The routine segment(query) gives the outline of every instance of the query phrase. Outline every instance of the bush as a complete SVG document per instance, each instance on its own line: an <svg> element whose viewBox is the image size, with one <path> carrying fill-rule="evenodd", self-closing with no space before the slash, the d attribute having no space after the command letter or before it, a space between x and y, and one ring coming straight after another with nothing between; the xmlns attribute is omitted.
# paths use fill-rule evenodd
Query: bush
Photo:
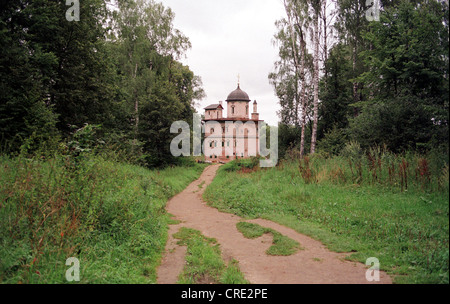
<svg viewBox="0 0 450 304"><path fill-rule="evenodd" d="M340 155L346 158L348 158L352 160L360 160L363 155L363 151L359 143L355 141L350 141L345 144L340 153Z"/></svg>
<svg viewBox="0 0 450 304"><path fill-rule="evenodd" d="M324 138L319 141L318 144L318 150L326 152L332 155L339 155L343 148L344 148L346 141L346 134L344 130L343 129L339 129L335 126L325 134Z"/></svg>

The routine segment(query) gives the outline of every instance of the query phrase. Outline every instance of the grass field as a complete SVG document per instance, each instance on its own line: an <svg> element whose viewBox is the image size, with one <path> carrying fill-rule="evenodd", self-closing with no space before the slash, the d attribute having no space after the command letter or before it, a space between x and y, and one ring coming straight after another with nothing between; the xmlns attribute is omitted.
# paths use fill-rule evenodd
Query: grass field
<svg viewBox="0 0 450 304"><path fill-rule="evenodd" d="M166 243L169 218L164 208L168 199L185 188L188 184L200 176L205 165L193 164L188 166L168 168L159 171L105 160L98 157L90 157L79 159L69 157L57 156L49 160L19 158L13 159L5 157L0 158L0 283L67 283L65 274L69 267L65 265L67 257L76 257L80 262L80 283L156 283L156 270Z"/></svg>
<svg viewBox="0 0 450 304"><path fill-rule="evenodd" d="M332 250L340 252L354 252L349 259L364 262L370 257L378 257L382 269L393 275L396 283L449 283L449 211L448 164L443 163L443 167L435 166L425 158L415 156L405 157L381 154L357 160L339 157L325 158L319 156L301 161L284 161L275 168L261 169L252 166L255 162L251 160L230 163L221 167L214 181L209 185L204 194L204 198L213 206L222 211L236 214L248 218L265 218L287 226L321 241Z"/></svg>

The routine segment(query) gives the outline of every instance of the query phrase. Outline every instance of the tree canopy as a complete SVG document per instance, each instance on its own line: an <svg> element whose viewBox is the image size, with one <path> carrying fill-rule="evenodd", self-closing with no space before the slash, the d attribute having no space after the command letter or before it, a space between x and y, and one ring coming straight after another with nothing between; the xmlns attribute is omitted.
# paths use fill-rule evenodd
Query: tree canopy
<svg viewBox="0 0 450 304"><path fill-rule="evenodd" d="M171 139L169 130L171 123L177 120L192 121L194 100L204 97L200 78L178 61L191 46L189 39L173 26L174 13L169 9L154 1L132 0L105 1L99 0L85 0L80 3L80 21L70 21L66 19L66 12L70 7L63 1L29 0L13 0L1 3L0 22L0 88L2 92L0 99L0 126L2 147L8 151L16 152L27 138L33 137L36 145L50 139L70 137L73 130L87 124L96 125L105 140L139 156L141 161L150 166L157 166L171 161L167 141Z"/></svg>
<svg viewBox="0 0 450 304"><path fill-rule="evenodd" d="M335 35L327 41L327 29L316 28L312 22L295 23L295 33L289 34L289 21L293 13L307 21L318 4L313 1L287 1L286 18L277 22L279 30L275 36L280 50L280 61L275 63L275 70L269 77L280 99L282 124L296 124L292 117L297 117L306 111L304 127L314 131L313 121L318 125L317 135L318 145L327 152L337 154L346 142L358 142L364 149L375 145L384 146L392 151L443 149L448 153L449 89L449 19L448 1L413 1L405 0L380 2L379 20L367 18L368 9L373 9L364 0L358 1L338 0L332 8L319 10L320 20L334 20L333 27ZM321 40L321 75L319 87L319 105L317 110L295 108L296 92L306 87L305 100L309 103L314 97L311 88L316 86L312 76L303 80L294 73L296 55L302 53L301 49L286 51L289 45L299 45L300 32L311 33L306 54L314 52L313 35L318 29ZM305 6L309 8L309 15L302 15ZM322 8L328 1L321 0ZM273 79L285 80L277 82Z"/></svg>

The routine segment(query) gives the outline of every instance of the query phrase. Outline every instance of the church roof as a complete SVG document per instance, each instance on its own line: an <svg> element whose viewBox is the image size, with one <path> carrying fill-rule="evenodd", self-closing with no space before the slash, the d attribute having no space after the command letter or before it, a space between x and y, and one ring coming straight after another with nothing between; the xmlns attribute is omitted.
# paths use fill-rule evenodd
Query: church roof
<svg viewBox="0 0 450 304"><path fill-rule="evenodd" d="M222 108L223 109L222 105L218 104L212 104L203 109L208 110L215 110L219 108Z"/></svg>
<svg viewBox="0 0 450 304"><path fill-rule="evenodd" d="M242 90L240 88L239 83L237 89L230 93L227 98L226 100L227 102L232 101L245 101L249 102L250 100L248 94Z"/></svg>

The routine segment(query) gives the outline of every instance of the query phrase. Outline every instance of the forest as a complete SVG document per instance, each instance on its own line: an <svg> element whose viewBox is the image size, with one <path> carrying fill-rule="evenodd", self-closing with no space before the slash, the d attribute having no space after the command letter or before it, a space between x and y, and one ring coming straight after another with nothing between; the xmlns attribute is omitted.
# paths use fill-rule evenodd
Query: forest
<svg viewBox="0 0 450 304"><path fill-rule="evenodd" d="M340 0L294 1L284 0L287 17L276 22L278 30L274 37L274 44L279 48L279 58L269 76L280 103L280 148L282 156L290 145L298 147L301 156L318 150L333 155L339 154L346 144L354 143L364 149L376 146L384 147L393 152L438 150L448 155L449 83L448 1L375 1L379 8L378 21L367 15L377 7L368 7L365 0Z"/></svg>
<svg viewBox="0 0 450 304"><path fill-rule="evenodd" d="M1 83L0 124L2 149L6 154L26 149L31 153L40 149L50 150L58 148L59 143L72 143L71 149L87 149L81 143L75 144L72 136L78 131L89 126L96 145L113 147L139 164L150 167L160 166L172 162L169 151L170 125L177 120L191 121L194 101L204 95L200 79L186 66L177 61L191 45L189 40L180 30L173 28L174 13L160 3L149 1L117 1L87 0L80 5L79 21L66 21L66 11L71 8L62 1L2 1L1 14Z"/></svg>

